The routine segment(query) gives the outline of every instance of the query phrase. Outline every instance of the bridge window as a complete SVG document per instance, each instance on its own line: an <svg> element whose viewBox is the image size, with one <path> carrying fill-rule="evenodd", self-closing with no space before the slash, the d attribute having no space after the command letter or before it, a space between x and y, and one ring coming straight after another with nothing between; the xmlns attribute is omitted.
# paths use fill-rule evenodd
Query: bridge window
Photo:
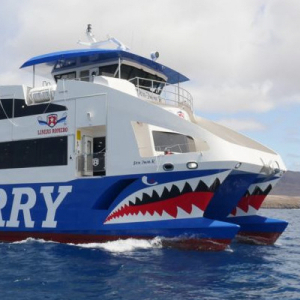
<svg viewBox="0 0 300 300"><path fill-rule="evenodd" d="M129 80L133 80L132 83L141 88L147 90L154 92L153 91L160 93L162 89L163 85L164 79L158 76L132 66L126 65L122 65L121 68L121 78L124 79Z"/></svg>
<svg viewBox="0 0 300 300"><path fill-rule="evenodd" d="M89 74L89 70L84 70L80 72L80 76L79 76L81 81L85 81L89 82L90 78Z"/></svg>
<svg viewBox="0 0 300 300"><path fill-rule="evenodd" d="M111 77L116 77L117 73L118 64L112 64L114 65L110 65L99 67L99 75Z"/></svg>
<svg viewBox="0 0 300 300"><path fill-rule="evenodd" d="M76 59L61 59L63 60L58 60L54 68L54 69L58 69L74 66L76 65Z"/></svg>
<svg viewBox="0 0 300 300"><path fill-rule="evenodd" d="M124 64L121 64L121 78L127 80L131 80L131 82L137 86L137 85L141 88L148 90L154 91L159 91L158 94L162 90L165 80L158 76L150 73L140 68ZM99 67L99 75L113 77L119 77L118 63L110 65Z"/></svg>
<svg viewBox="0 0 300 300"><path fill-rule="evenodd" d="M57 75L54 76L56 83L59 80L71 80L76 78L76 72L70 72L66 73Z"/></svg>

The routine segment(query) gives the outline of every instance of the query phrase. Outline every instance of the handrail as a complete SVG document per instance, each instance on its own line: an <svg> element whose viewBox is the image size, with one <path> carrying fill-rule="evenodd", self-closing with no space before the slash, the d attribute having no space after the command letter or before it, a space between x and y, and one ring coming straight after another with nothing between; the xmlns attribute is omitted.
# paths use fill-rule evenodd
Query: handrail
<svg viewBox="0 0 300 300"><path fill-rule="evenodd" d="M189 92L178 85L174 85L161 81L139 77L134 77L134 78L127 80L135 85L138 95L141 99L177 107L186 107L193 111L193 100L192 96ZM90 81L91 76L86 77L67 79L67 80Z"/></svg>
<svg viewBox="0 0 300 300"><path fill-rule="evenodd" d="M145 100L178 107L182 107L183 106L193 110L193 99L190 93L186 90L176 85L169 84L165 82L149 79L138 77L136 77L129 80L131 82L136 86L137 92L139 97Z"/></svg>

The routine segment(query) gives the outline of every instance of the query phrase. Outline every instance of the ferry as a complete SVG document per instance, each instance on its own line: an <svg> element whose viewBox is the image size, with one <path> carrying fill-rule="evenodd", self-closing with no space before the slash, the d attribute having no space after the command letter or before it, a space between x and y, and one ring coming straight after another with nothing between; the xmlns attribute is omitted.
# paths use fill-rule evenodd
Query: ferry
<svg viewBox="0 0 300 300"><path fill-rule="evenodd" d="M86 32L89 42L78 42L89 47L50 53L30 58L20 68L32 68L33 79L32 86L22 85L0 86L0 241L13 242L31 237L66 243L79 243L102 242L128 238L149 239L160 237L163 245L196 250L224 250L237 235L241 241L273 244L287 226L287 222L258 216L257 212L264 198L286 170L285 166L278 154L266 147L236 132L211 121L195 116L193 109L193 97L181 84L189 80L186 76L157 62L158 52L152 53L150 59L135 54L114 37L102 42L97 42L89 24ZM108 43L115 43L114 49L102 47ZM36 84L44 76L42 83Z"/></svg>

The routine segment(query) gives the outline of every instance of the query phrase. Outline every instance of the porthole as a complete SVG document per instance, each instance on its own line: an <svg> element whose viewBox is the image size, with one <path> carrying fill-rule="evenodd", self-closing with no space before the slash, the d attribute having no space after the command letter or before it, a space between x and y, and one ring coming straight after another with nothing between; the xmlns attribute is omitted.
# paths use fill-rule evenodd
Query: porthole
<svg viewBox="0 0 300 300"><path fill-rule="evenodd" d="M174 165L170 163L167 163L163 165L163 169L166 171L172 171L174 169Z"/></svg>

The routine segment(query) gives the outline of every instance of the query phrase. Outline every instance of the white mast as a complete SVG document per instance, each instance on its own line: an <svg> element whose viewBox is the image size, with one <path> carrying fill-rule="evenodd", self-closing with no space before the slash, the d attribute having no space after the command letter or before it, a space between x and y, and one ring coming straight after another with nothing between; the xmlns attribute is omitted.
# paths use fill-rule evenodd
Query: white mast
<svg viewBox="0 0 300 300"><path fill-rule="evenodd" d="M127 46L117 39L113 37L108 36L107 39L108 40L101 41L97 41L95 37L92 32L92 28L91 24L88 24L87 27L86 31L86 35L89 41L90 42L83 42L79 40L78 43L78 44L86 46L88 46L91 48L95 48L103 46L107 44L112 43L116 45L118 50L128 51L129 49Z"/></svg>

